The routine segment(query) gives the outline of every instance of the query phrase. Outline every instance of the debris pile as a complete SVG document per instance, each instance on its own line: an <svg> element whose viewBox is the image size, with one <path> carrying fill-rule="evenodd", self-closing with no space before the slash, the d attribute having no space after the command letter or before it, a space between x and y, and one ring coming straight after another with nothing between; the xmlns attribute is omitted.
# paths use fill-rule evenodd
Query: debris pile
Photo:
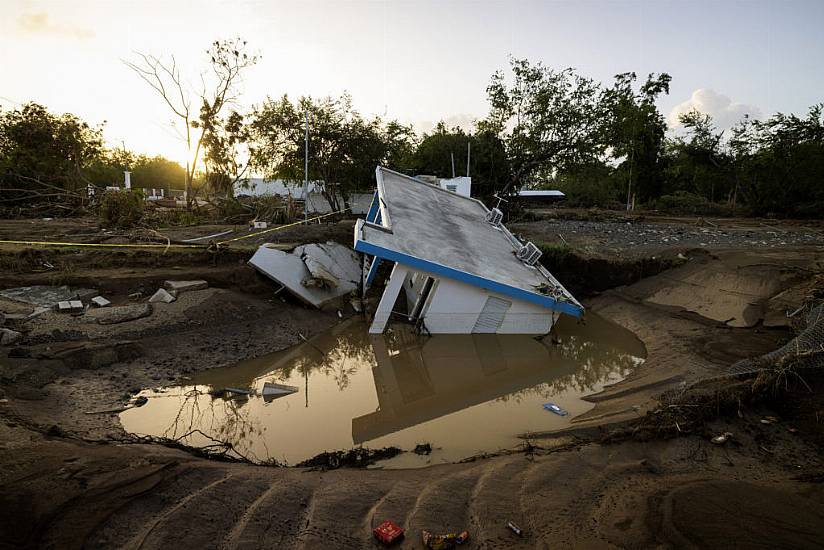
<svg viewBox="0 0 824 550"><path fill-rule="evenodd" d="M309 305L320 308L356 290L360 283L362 272L358 254L349 248L334 242L323 244L309 244L296 247L292 252L285 252L263 244L248 262L257 270L281 285L294 295Z"/></svg>

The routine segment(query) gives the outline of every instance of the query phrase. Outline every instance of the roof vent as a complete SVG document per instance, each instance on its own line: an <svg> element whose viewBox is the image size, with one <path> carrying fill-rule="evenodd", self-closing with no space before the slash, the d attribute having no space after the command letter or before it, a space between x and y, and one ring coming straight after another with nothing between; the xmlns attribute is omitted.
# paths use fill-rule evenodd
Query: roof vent
<svg viewBox="0 0 824 550"><path fill-rule="evenodd" d="M500 226L503 218L503 212L497 208L492 208L486 215L486 221L492 225L496 227Z"/></svg>
<svg viewBox="0 0 824 550"><path fill-rule="evenodd" d="M529 242L517 251L516 257L528 265L533 267L536 263L543 253L532 242Z"/></svg>

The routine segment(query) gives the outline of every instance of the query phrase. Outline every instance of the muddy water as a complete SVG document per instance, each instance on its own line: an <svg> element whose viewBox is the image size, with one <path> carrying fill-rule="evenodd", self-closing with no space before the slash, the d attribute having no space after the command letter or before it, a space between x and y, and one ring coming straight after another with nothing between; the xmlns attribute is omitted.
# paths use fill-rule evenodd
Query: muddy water
<svg viewBox="0 0 824 550"><path fill-rule="evenodd" d="M521 441L517 434L568 427L571 419L593 407L581 398L627 376L646 357L643 345L631 332L590 313L585 325L564 316L557 325L555 337L540 342L530 336L498 335L456 335L416 336L400 325L387 335L368 335L366 324L354 319L299 346L224 368L202 372L188 385L141 392L150 399L145 406L123 412L120 419L126 430L135 433L185 439L191 445L210 445L208 437L231 442L241 454L255 460L273 459L292 465L325 451L347 449L361 445L371 448L396 446L409 451L420 443L430 443L434 449L431 455L404 453L381 465L385 467L410 467L453 461L484 452L516 447ZM296 386L297 392L275 398L259 396L266 382ZM228 387L252 391L251 395L228 398L211 396L210 390ZM543 403L553 402L571 413L564 418L542 408Z"/></svg>

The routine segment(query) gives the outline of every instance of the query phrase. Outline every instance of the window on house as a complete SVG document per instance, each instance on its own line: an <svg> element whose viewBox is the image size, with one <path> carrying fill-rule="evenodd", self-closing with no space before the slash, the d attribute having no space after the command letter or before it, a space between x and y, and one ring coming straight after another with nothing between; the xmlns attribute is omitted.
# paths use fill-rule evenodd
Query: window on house
<svg viewBox="0 0 824 550"><path fill-rule="evenodd" d="M457 185L451 184L447 184L446 188L448 189L446 190L453 192L457 192Z"/></svg>

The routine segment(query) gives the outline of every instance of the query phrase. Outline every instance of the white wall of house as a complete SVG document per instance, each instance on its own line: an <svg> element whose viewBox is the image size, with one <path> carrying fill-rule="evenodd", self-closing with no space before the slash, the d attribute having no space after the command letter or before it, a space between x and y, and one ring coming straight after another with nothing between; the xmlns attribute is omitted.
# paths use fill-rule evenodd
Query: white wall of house
<svg viewBox="0 0 824 550"><path fill-rule="evenodd" d="M465 334L479 332L478 321L490 297L511 303L495 332L499 334L546 334L553 326L553 312L547 308L487 290L449 278L444 278L423 271L412 272L406 277L403 288L406 295L408 311L412 310L425 280L429 276L436 280L436 284L429 298L423 314L425 327L433 334L438 333Z"/></svg>

